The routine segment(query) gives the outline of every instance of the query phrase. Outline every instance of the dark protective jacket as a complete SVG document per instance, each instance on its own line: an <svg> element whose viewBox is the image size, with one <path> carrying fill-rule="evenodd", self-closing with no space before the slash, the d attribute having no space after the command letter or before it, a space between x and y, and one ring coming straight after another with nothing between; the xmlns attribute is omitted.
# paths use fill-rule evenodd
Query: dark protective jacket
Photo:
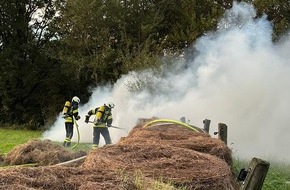
<svg viewBox="0 0 290 190"><path fill-rule="evenodd" d="M95 115L94 124L96 125L93 127L106 127L111 125L113 120L112 117L111 109L105 105L91 110L88 113L89 116L94 115Z"/></svg>
<svg viewBox="0 0 290 190"><path fill-rule="evenodd" d="M76 119L77 118L79 114L78 109L78 104L75 102L70 103L69 101L66 101L63 109L63 116L65 119L65 123L73 123L73 115Z"/></svg>

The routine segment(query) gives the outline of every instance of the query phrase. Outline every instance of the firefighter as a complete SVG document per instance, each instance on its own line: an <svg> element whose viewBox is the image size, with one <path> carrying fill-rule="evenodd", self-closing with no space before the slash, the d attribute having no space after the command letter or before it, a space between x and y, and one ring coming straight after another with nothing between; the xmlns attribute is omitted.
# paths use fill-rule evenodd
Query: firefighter
<svg viewBox="0 0 290 190"><path fill-rule="evenodd" d="M78 107L80 102L80 99L76 96L74 96L71 101L66 101L63 110L63 118L65 119L65 123L66 137L63 143L63 146L67 147L71 146L71 141L73 134L74 119L79 120L80 118L78 111Z"/></svg>
<svg viewBox="0 0 290 190"><path fill-rule="evenodd" d="M112 144L111 139L108 127L111 127L112 121L113 121L112 116L111 110L115 107L114 103L110 102L109 102L107 103L106 103L102 106L95 108L89 111L86 116L85 121L87 124L89 121L89 119L91 115L95 115L93 131L93 143L92 148L94 149L98 147L100 138L100 135L102 135L104 139L106 144Z"/></svg>

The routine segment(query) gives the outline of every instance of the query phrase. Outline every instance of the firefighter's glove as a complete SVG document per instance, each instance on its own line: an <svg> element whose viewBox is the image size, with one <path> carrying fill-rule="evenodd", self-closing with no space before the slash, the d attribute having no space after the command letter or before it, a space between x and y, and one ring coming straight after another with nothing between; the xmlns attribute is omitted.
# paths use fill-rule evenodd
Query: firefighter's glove
<svg viewBox="0 0 290 190"><path fill-rule="evenodd" d="M85 123L88 123L89 121L90 116L88 115L86 115L85 118Z"/></svg>
<svg viewBox="0 0 290 190"><path fill-rule="evenodd" d="M76 120L78 120L82 117L78 116L77 115Z"/></svg>
<svg viewBox="0 0 290 190"><path fill-rule="evenodd" d="M111 127L112 125L111 124L107 124L107 127Z"/></svg>
<svg viewBox="0 0 290 190"><path fill-rule="evenodd" d="M94 124L97 125L101 124L101 123L100 119L98 119L94 121Z"/></svg>
<svg viewBox="0 0 290 190"><path fill-rule="evenodd" d="M67 114L65 114L61 117L65 119L70 116Z"/></svg>

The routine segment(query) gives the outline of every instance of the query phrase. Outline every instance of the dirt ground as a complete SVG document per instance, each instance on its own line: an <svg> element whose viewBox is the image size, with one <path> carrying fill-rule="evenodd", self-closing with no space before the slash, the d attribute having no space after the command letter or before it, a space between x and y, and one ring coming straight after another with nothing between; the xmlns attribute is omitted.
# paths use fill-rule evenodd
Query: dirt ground
<svg viewBox="0 0 290 190"><path fill-rule="evenodd" d="M121 138L118 143L104 146L86 153L84 152L72 152L47 140L43 141L39 140L34 140L22 145L18 146L3 158L5 164L12 165L38 163L38 167L9 167L0 169L0 189L10 190L15 189L55 189L64 190L68 189L72 190L83 189L111 190L169 189L181 189L209 190L213 189L218 190L234 190L239 189L231 166L232 162L231 151L222 141L211 137L208 134L194 131L177 124L161 124L144 127L146 120L137 124L126 137ZM84 161L78 165L73 167L63 166L56 166L55 164L63 162L87 155Z"/></svg>

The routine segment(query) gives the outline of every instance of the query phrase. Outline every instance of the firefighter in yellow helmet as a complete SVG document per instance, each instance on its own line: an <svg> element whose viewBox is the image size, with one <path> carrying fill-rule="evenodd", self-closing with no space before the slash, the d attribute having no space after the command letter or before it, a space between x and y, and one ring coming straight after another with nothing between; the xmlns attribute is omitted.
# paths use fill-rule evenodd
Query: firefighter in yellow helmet
<svg viewBox="0 0 290 190"><path fill-rule="evenodd" d="M113 120L111 111L114 106L115 106L114 103L109 102L107 103L106 103L102 106L95 108L89 111L87 115L86 114L85 122L88 123L91 115L95 115L93 133L93 149L98 147L100 138L100 135L102 135L104 139L106 144L112 144L111 139L108 127L112 127L111 126Z"/></svg>
<svg viewBox="0 0 290 190"><path fill-rule="evenodd" d="M78 107L80 102L80 99L76 96L74 96L71 101L66 101L63 110L63 118L65 119L65 123L66 137L63 143L63 146L67 147L71 146L71 140L73 136L73 135L74 118L77 120L81 119L80 118L78 111Z"/></svg>

